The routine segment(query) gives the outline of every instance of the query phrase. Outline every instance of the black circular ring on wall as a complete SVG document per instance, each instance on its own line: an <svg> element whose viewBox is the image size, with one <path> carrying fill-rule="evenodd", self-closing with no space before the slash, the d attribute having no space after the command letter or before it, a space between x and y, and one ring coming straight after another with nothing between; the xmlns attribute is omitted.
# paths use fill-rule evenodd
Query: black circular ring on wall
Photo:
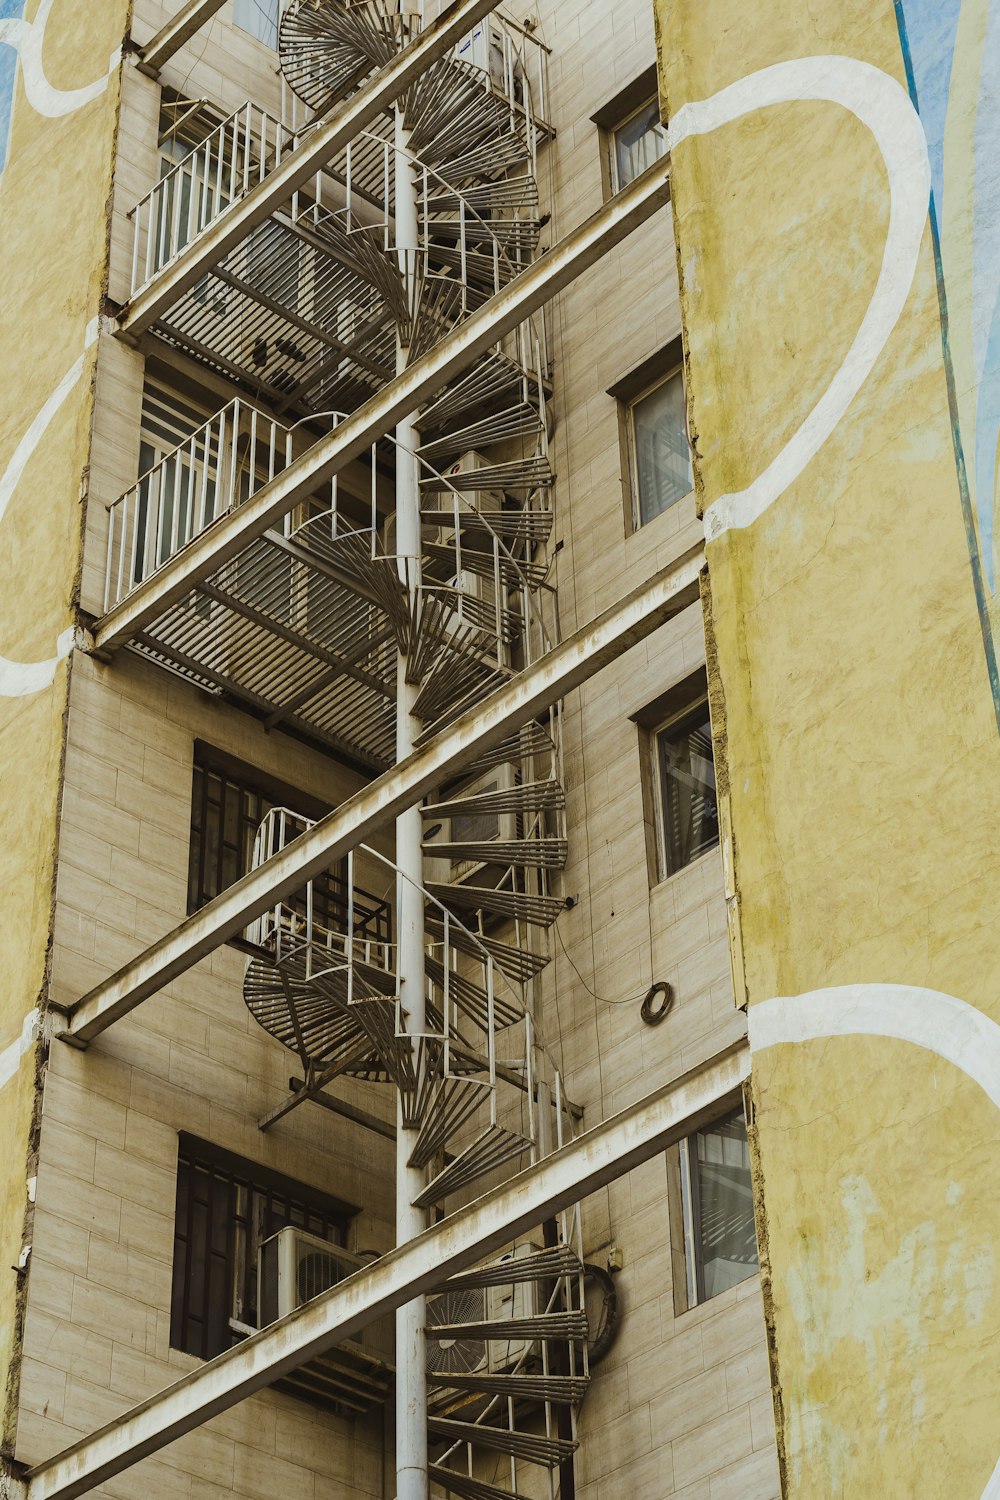
<svg viewBox="0 0 1000 1500"><path fill-rule="evenodd" d="M646 1025L653 1027L660 1025L667 1017L673 1007L675 997L671 984L662 981L652 984L643 1001L641 1008L641 1018Z"/></svg>

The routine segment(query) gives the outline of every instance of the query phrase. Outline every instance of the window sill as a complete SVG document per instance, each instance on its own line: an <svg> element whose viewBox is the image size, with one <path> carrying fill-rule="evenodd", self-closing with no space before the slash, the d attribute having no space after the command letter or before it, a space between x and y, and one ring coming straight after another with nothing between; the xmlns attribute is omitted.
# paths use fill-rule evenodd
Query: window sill
<svg viewBox="0 0 1000 1500"><path fill-rule="evenodd" d="M714 857L719 857L721 845L717 843L705 851L680 869L668 875L658 878L650 888L650 897L686 876L692 871L701 867L709 860Z"/></svg>

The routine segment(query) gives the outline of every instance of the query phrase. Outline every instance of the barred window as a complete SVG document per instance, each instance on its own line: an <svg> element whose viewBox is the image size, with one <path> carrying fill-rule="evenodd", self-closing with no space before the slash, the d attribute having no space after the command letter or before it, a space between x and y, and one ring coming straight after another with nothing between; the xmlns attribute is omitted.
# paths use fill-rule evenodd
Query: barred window
<svg viewBox="0 0 1000 1500"><path fill-rule="evenodd" d="M260 1245L283 1228L294 1226L336 1245L344 1246L347 1227L358 1210L347 1204L182 1133L179 1143L172 1284L170 1346L208 1360L232 1346L247 1330L257 1328L257 1259Z"/></svg>

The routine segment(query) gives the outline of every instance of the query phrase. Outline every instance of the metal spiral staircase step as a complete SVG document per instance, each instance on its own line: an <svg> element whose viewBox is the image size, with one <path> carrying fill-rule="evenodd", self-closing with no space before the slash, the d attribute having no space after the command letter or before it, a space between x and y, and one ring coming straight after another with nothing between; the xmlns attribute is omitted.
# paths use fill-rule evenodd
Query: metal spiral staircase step
<svg viewBox="0 0 1000 1500"><path fill-rule="evenodd" d="M526 813L547 810L563 810L566 805L565 791L559 782L551 779L539 782L524 782L505 789L462 796L446 801L426 804L422 809L422 815L428 822L436 818L483 814Z"/></svg>
<svg viewBox="0 0 1000 1500"><path fill-rule="evenodd" d="M503 685L513 674L512 670L497 660L495 643L491 653L488 641L483 641L481 631L477 642L473 626L465 633L468 644L464 650L441 656L431 671L425 676L413 706L413 712L421 719L435 723L446 715L456 715L467 705Z"/></svg>
<svg viewBox="0 0 1000 1500"><path fill-rule="evenodd" d="M565 865L569 853L566 839L547 837L526 839L437 843L433 842L423 846L426 855L443 859L535 868L560 869Z"/></svg>
<svg viewBox="0 0 1000 1500"><path fill-rule="evenodd" d="M244 1000L251 1013L264 1030L305 1059L336 1066L343 1072L359 1070L369 1078L388 1078L377 1051L342 1005L334 1002L318 989L315 980L296 980L285 975L266 959L254 958L249 962L244 981Z"/></svg>
<svg viewBox="0 0 1000 1500"><path fill-rule="evenodd" d="M566 907L565 899L515 890L454 883L429 883L426 888L428 894L447 907L468 913L480 911L546 929L552 926Z"/></svg>
<svg viewBox="0 0 1000 1500"><path fill-rule="evenodd" d="M502 538L513 545L544 545L551 533L554 522L553 513L547 509L522 510L518 509L501 510L483 507L476 510L458 512L458 521L461 529ZM454 526L456 517L456 510L421 506L421 520L428 525L443 527Z"/></svg>
<svg viewBox="0 0 1000 1500"><path fill-rule="evenodd" d="M445 57L428 67L408 91L404 111L404 123L409 133L408 148L449 183L456 183L458 165L472 152L507 140L509 156L519 150L521 161L530 158L526 129L505 99L491 90L489 76L483 70L452 57Z"/></svg>
<svg viewBox="0 0 1000 1500"><path fill-rule="evenodd" d="M523 398L530 376L516 362L500 351L491 350L473 365L467 373L449 385L422 409L420 427L423 434L433 433L459 418L481 414Z"/></svg>
<svg viewBox="0 0 1000 1500"><path fill-rule="evenodd" d="M521 583L536 591L543 584L548 572L547 564L518 560L499 548L496 553L483 551L463 544L460 558L462 570L492 580L498 571L502 581L509 586ZM424 557L441 570L454 575L459 560L454 543L424 542Z"/></svg>
<svg viewBox="0 0 1000 1500"><path fill-rule="evenodd" d="M383 995L372 995L354 999L350 1003L350 1008L356 1017L360 1028L367 1034L385 1070L399 1093L403 1120L410 1129L418 1123L418 1079L412 1047L409 1038L397 1034L395 997Z"/></svg>
<svg viewBox="0 0 1000 1500"><path fill-rule="evenodd" d="M445 1466L433 1463L428 1466L431 1480L450 1494L456 1495L462 1500L528 1500L519 1492L499 1488L493 1484L468 1475L449 1470Z"/></svg>
<svg viewBox="0 0 1000 1500"><path fill-rule="evenodd" d="M573 1454L578 1446L577 1442L501 1428L436 1416L428 1419L428 1431L432 1436L469 1443L496 1452L501 1452L541 1466L553 1468Z"/></svg>
<svg viewBox="0 0 1000 1500"><path fill-rule="evenodd" d="M549 963L549 954L537 953L525 946L505 942L484 933L475 934L475 938L458 928L449 928L449 943L460 951L475 957L484 949L507 977L518 983L523 983L537 975ZM428 933L443 940L444 932L443 923L438 916L430 914L424 919ZM498 1024L503 1024L498 1011Z"/></svg>
<svg viewBox="0 0 1000 1500"><path fill-rule="evenodd" d="M424 200L424 206L433 212L458 213L464 204L480 213L495 217L520 210L533 209L539 202L538 182L531 175L517 175L464 185L461 190L434 188Z"/></svg>
<svg viewBox="0 0 1000 1500"><path fill-rule="evenodd" d="M491 1086L477 1079L445 1078L441 1082L426 1112L408 1163L411 1168L424 1169L445 1147L450 1138L468 1122L489 1096Z"/></svg>
<svg viewBox="0 0 1000 1500"><path fill-rule="evenodd" d="M440 1204L453 1193L485 1176L531 1148L531 1142L525 1138L496 1125L490 1125L468 1146L455 1157L413 1200L415 1207L429 1208ZM487 1336L469 1332L464 1337ZM439 1337L436 1329L433 1337Z"/></svg>
<svg viewBox="0 0 1000 1500"><path fill-rule="evenodd" d="M489 1023L489 998L487 990L464 973L449 967L447 971L448 979L448 992L451 1002L477 1026L485 1030ZM493 1005L494 1022L501 1030L523 1019L523 1009L501 988L494 996ZM440 990L444 992L446 967L432 952L425 956L426 977ZM471 941L462 945L461 950L475 958L481 957L481 953ZM443 923L432 924L427 927L432 938L443 938ZM455 940L455 930L449 930L449 941L454 948L460 946Z"/></svg>
<svg viewBox="0 0 1000 1500"><path fill-rule="evenodd" d="M520 1318L503 1318L456 1324L429 1324L426 1330L426 1338L438 1341L460 1338L518 1343L524 1340L548 1339L584 1342L589 1335L586 1314L581 1311L544 1313Z"/></svg>
<svg viewBox="0 0 1000 1500"><path fill-rule="evenodd" d="M444 477L426 476L421 479L421 489L426 494L457 490L461 492L528 492L553 486L555 479L547 458L538 454L537 456L485 465L477 469L464 470Z"/></svg>
<svg viewBox="0 0 1000 1500"><path fill-rule="evenodd" d="M445 1289L471 1289L533 1282L568 1275L578 1275L582 1270L582 1264L572 1249L565 1243L530 1255L513 1257L451 1276L445 1284Z"/></svg>
<svg viewBox="0 0 1000 1500"><path fill-rule="evenodd" d="M493 768L498 765L530 759L541 759L554 763L555 748L551 736L539 722L531 721L515 734L502 741L494 748L479 755L467 768L470 775Z"/></svg>
<svg viewBox="0 0 1000 1500"><path fill-rule="evenodd" d="M527 402L520 402L510 407L498 411L479 421L451 431L422 444L419 450L420 457L439 467L466 452L487 445L513 440L540 437L544 428L537 408Z"/></svg>
<svg viewBox="0 0 1000 1500"><path fill-rule="evenodd" d="M446 1388L459 1392L500 1396L518 1401L526 1401L559 1405L577 1405L585 1398L589 1384L588 1378L555 1375L489 1374L451 1374L439 1372L428 1372L428 1384L437 1388Z"/></svg>

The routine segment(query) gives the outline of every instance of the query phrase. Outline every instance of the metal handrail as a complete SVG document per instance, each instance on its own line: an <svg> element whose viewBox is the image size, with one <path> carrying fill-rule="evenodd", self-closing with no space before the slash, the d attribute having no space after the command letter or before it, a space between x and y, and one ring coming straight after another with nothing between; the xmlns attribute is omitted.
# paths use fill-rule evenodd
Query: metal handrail
<svg viewBox="0 0 1000 1500"><path fill-rule="evenodd" d="M266 177L297 144L297 136L266 111L249 100L230 115L157 182L129 213L133 228L131 292L133 296L235 202Z"/></svg>

